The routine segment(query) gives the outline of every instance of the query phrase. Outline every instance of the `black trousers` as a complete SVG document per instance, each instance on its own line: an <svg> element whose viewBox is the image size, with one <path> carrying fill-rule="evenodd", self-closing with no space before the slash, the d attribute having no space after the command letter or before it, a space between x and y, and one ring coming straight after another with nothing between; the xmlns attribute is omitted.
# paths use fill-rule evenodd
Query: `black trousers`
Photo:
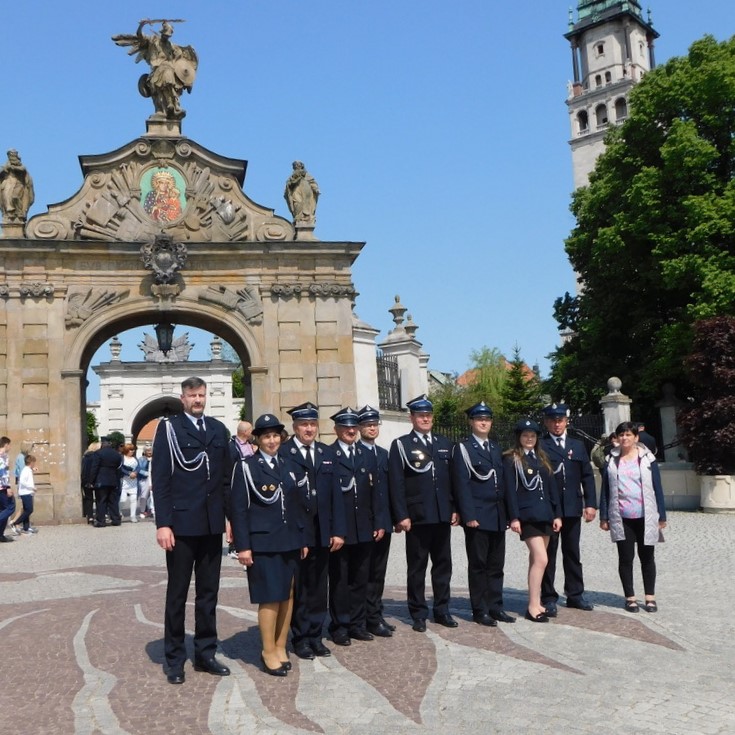
<svg viewBox="0 0 735 735"><path fill-rule="evenodd" d="M485 614L491 611L498 612L503 609L503 591L505 548L505 532L496 532L474 528L465 527L465 545L468 561L468 584L473 615Z"/></svg>
<svg viewBox="0 0 735 735"><path fill-rule="evenodd" d="M386 532L381 540L372 544L367 589L367 624L372 626L380 624L383 620L383 595L391 542L391 533Z"/></svg>
<svg viewBox="0 0 735 735"><path fill-rule="evenodd" d="M428 607L425 597L425 586L427 565L430 557L432 563L431 576L433 595L433 615L445 615L449 613L450 584L452 569L451 546L451 525L446 523L412 525L411 531L406 534L407 586L407 598L409 613L414 620L428 618Z"/></svg>
<svg viewBox="0 0 735 735"><path fill-rule="evenodd" d="M82 511L83 517L89 520L94 518L94 488L91 486L83 486L81 490L82 494Z"/></svg>
<svg viewBox="0 0 735 735"><path fill-rule="evenodd" d="M101 525L106 524L106 516L109 515L112 525L120 525L121 521L121 517L119 509L119 488L115 486L103 486L95 488L96 512L96 522Z"/></svg>
<svg viewBox="0 0 735 735"><path fill-rule="evenodd" d="M295 647L303 642L319 642L322 637L322 630L328 607L328 573L330 552L328 548L322 547L311 547L307 556L302 562L296 582L294 605L291 624L292 636L292 642Z"/></svg>
<svg viewBox="0 0 735 735"><path fill-rule="evenodd" d="M584 592L584 587L580 549L581 517L563 517L561 532L551 534L547 550L548 558L548 563L542 579L541 594L541 603L556 602L559 596L555 589L554 582L556 570L557 552L560 544L563 558L564 580L564 591L567 599L578 599Z"/></svg>
<svg viewBox="0 0 735 735"><path fill-rule="evenodd" d="M174 549L166 553L168 576L164 623L164 646L166 663L171 671L182 671L186 659L185 638L185 610L193 570L195 577L195 624L194 644L195 660L207 659L213 657L217 648L216 609L218 597L222 550L222 534L200 536L176 536Z"/></svg>
<svg viewBox="0 0 735 735"><path fill-rule="evenodd" d="M644 586L644 595L655 596L656 571L655 554L655 545L646 546L644 542L645 524L645 518L633 519L622 518L625 535L625 539L617 542L618 555L619 561L618 569L625 597L634 597L633 568L633 563L637 546Z"/></svg>
<svg viewBox="0 0 735 735"><path fill-rule="evenodd" d="M339 551L329 554L329 602L330 620L329 629L330 633L340 632L349 633L351 629L366 629L366 600L372 542L344 545Z"/></svg>

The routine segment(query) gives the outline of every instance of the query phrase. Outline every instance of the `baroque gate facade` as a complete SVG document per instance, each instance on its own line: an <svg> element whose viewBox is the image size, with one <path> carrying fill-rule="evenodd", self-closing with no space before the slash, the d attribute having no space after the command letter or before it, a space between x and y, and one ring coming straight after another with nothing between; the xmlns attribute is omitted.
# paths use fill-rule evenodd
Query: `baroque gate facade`
<svg viewBox="0 0 735 735"><path fill-rule="evenodd" d="M243 363L252 415L268 411L279 413L306 400L317 401L324 416L356 399L352 335L354 290L351 270L364 242L319 242L313 235L314 219L289 221L249 199L243 190L247 162L222 156L181 135L179 122L151 117L145 135L108 154L80 157L84 183L74 196L21 224L4 222L0 246L0 433L11 436L13 455L24 442L38 458L36 514L38 521L74 522L81 519L79 470L85 443L86 378L92 356L105 341L127 329L163 321L205 329L219 335L235 349ZM171 395L179 395L179 385L170 385Z"/></svg>

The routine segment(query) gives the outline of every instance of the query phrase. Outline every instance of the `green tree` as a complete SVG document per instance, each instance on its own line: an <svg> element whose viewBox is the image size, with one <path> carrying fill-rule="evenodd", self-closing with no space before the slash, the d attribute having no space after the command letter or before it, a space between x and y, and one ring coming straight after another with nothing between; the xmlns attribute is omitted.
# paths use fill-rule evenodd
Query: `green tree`
<svg viewBox="0 0 735 735"><path fill-rule="evenodd" d="M471 367L468 376L468 382L463 403L463 408L467 408L472 405L483 400L497 412L502 412L502 393L508 372L506 359L497 348L489 348L484 345L481 349L472 351L470 355Z"/></svg>
<svg viewBox="0 0 735 735"><path fill-rule="evenodd" d="M513 350L513 358L510 362L510 368L507 372L507 376L502 389L502 406L504 416L513 418L534 415L541 407L541 386L538 377L522 360L519 347L515 346Z"/></svg>
<svg viewBox="0 0 735 735"><path fill-rule="evenodd" d="M735 38L721 43L708 36L694 43L687 56L674 58L651 72L631 92L629 120L610 131L588 186L575 191L571 208L578 222L566 242L567 253L584 286L579 296L556 299L555 316L560 325L574 330L574 336L552 354L551 376L546 386L549 392L583 408L595 409L610 375L621 377L625 391L645 409L659 397L661 384L671 380L684 394L690 386L682 362L690 347L694 320L735 311Z"/></svg>
<svg viewBox="0 0 735 735"><path fill-rule="evenodd" d="M99 440L98 431L98 422L93 412L87 410L86 415L86 423L87 445L88 445Z"/></svg>

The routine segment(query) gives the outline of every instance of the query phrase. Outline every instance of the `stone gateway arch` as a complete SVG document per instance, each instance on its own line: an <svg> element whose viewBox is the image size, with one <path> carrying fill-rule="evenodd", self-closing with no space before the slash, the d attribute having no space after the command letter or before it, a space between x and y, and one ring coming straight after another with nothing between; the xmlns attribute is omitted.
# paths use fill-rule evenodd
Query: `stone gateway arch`
<svg viewBox="0 0 735 735"><path fill-rule="evenodd" d="M163 321L205 329L220 336L236 350L245 368L248 403L254 415L267 411L280 412L306 400L317 400L324 416L356 399L352 334L355 291L350 270L364 242L322 242L314 238L314 218L291 222L248 199L243 190L247 162L219 155L181 135L180 122L155 113L147 122L147 133L109 153L79 157L84 181L77 194L22 223L4 218L0 247L0 433L12 437L11 458L24 442L39 459L35 518L40 521L81 522L79 470L85 443L86 376L93 354L106 341L124 330ZM178 395L179 385L170 385L171 395Z"/></svg>

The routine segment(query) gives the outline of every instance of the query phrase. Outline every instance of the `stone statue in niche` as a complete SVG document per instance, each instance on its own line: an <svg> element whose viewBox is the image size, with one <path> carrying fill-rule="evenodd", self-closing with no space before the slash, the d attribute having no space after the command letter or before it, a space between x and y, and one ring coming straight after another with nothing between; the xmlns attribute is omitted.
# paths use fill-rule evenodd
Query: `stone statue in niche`
<svg viewBox="0 0 735 735"><path fill-rule="evenodd" d="M284 195L295 224L299 223L314 224L315 216L318 198L320 194L316 181L306 170L304 164L298 160L292 163L293 171L286 184Z"/></svg>
<svg viewBox="0 0 735 735"><path fill-rule="evenodd" d="M0 208L5 222L24 222L30 207L34 201L34 191L32 178L23 164L17 151L12 149L7 152L7 161L0 169Z"/></svg>
<svg viewBox="0 0 735 735"><path fill-rule="evenodd" d="M198 57L192 46L180 46L170 41L174 31L172 24L185 21L178 19L145 19L140 21L136 34L121 34L113 36L112 40L119 46L130 47L129 55L137 54L136 63L144 60L150 65L150 72L141 76L137 87L142 96L152 98L157 115L166 119L181 120L186 114L180 105L180 97L184 90L191 92L198 65ZM142 29L147 25L151 26L161 23L160 33L144 34Z"/></svg>

